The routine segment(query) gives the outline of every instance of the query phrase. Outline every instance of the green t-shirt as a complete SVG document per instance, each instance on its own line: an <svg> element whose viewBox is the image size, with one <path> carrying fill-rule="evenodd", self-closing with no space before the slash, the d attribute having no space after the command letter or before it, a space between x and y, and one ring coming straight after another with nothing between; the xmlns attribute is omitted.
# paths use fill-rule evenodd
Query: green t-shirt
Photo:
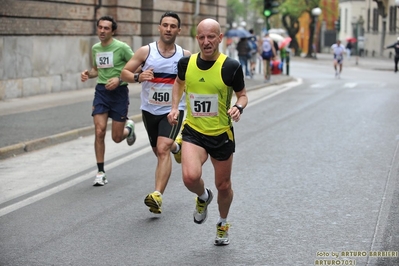
<svg viewBox="0 0 399 266"><path fill-rule="evenodd" d="M102 84L106 84L108 79L115 77L120 77L120 74L125 65L131 58L134 54L132 50L127 44L116 39L113 39L113 41L110 45L103 47L100 42L93 45L92 49L92 53L93 65L97 67L98 71L97 83Z"/></svg>

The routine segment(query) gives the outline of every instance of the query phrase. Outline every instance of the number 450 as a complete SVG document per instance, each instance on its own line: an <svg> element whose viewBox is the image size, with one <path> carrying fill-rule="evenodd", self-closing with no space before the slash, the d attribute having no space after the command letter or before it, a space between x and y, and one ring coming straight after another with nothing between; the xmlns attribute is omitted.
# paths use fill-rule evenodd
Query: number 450
<svg viewBox="0 0 399 266"><path fill-rule="evenodd" d="M168 102L170 98L169 95L169 93L165 92L155 92L152 98L156 101L159 102Z"/></svg>

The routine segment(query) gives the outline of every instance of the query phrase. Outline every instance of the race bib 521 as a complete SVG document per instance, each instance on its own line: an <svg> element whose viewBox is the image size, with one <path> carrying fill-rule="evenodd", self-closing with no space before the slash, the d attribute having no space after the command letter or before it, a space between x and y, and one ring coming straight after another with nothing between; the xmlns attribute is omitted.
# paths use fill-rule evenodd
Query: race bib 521
<svg viewBox="0 0 399 266"><path fill-rule="evenodd" d="M102 53L97 53L96 56L96 60L97 68L110 68L114 67L113 60L113 52L104 52Z"/></svg>

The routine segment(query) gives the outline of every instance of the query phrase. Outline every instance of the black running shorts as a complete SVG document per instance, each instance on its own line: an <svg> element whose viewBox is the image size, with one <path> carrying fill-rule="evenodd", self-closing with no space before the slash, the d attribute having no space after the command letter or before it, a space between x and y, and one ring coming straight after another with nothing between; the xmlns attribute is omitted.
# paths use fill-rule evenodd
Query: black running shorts
<svg viewBox="0 0 399 266"><path fill-rule="evenodd" d="M231 138L229 138L229 134L226 132L220 135L216 136L210 136L202 134L193 129L189 125L185 124L182 131L182 135L183 141L192 143L205 149L210 156L215 159L219 161L224 161L230 158L231 154L235 152L235 144L233 127L230 128L230 134Z"/></svg>
<svg viewBox="0 0 399 266"><path fill-rule="evenodd" d="M150 143L152 147L156 147L157 143L157 138L160 136L166 137L175 140L180 131L180 130L184 115L184 111L180 109L179 113L178 124L173 126L169 123L167 117L168 113L161 115L154 115L146 111L142 110L142 119L145 126Z"/></svg>

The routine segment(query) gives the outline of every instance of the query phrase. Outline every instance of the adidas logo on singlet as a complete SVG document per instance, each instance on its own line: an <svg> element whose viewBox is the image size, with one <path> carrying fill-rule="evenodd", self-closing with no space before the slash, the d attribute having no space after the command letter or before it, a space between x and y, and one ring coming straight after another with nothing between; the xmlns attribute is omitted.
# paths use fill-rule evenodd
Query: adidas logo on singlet
<svg viewBox="0 0 399 266"><path fill-rule="evenodd" d="M201 82L205 82L205 80L206 79L202 78L198 81Z"/></svg>

